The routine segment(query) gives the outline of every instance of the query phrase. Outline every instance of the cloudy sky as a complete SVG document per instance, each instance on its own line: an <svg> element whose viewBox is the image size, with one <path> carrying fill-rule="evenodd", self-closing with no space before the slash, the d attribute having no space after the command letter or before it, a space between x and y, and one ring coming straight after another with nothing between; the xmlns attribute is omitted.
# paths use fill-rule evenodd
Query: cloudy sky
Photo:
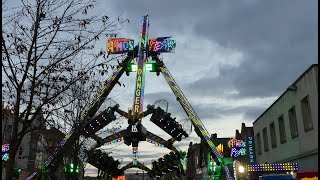
<svg viewBox="0 0 320 180"><path fill-rule="evenodd" d="M96 10L107 14L111 17L115 17L123 12L123 18L128 18L131 22L125 25L116 37L128 37L138 41L141 17L148 14L150 18L149 37L157 37L172 36L176 41L176 48L175 53L163 54L162 57L166 65L195 110L210 134L217 133L219 137L234 137L236 129L240 129L243 122L249 127L286 89L293 82L312 64L317 63L318 55L318 23L317 12L318 2L314 0L270 0L266 1L258 0L226 1L219 0L187 1L171 1L167 0L157 1L142 0L130 1L119 0L115 1L99 1ZM176 101L174 96L163 77L148 72L146 76L145 96L144 105L151 104L160 99L164 99L169 102L169 110L190 132L190 123L182 109ZM110 95L119 104L121 109L128 110L132 104L135 75L128 76L124 75L121 79L127 88L117 86ZM169 151L144 142L139 144L139 161L143 162L150 167L151 160L158 158ZM103 147L117 159L122 158L122 167L131 161L131 148L121 143L120 145ZM150 131L168 140L169 136L145 118L142 123ZM193 132L190 137L176 144L181 150L186 150L190 141L199 142L199 138ZM95 176L96 169L88 164L86 175ZM126 128L124 123L121 129Z"/></svg>
<svg viewBox="0 0 320 180"><path fill-rule="evenodd" d="M236 129L241 129L241 123L245 123L249 127L286 89L291 84L312 64L318 63L318 0L236 0L232 1L218 0L186 1L178 0L174 1L164 0L159 1L141 0L130 1L120 0L98 0L94 11L115 18L122 14L122 19L129 19L130 23L125 23L117 36L134 39L137 45L142 15L150 15L149 38L171 36L176 40L176 46L175 53L162 54L161 57L210 134L217 133L219 137L234 137ZM184 127L191 136L173 145L186 152L190 141L196 143L200 140L195 134L190 122L166 82L163 76L157 76L153 73L146 73L146 79L144 105L151 104L160 99L166 100L169 104L169 111ZM109 97L119 104L121 109L128 110L132 105L135 82L135 74L128 76L124 75L120 80L126 87L115 86ZM151 168L151 159L157 159L170 151L166 149L157 147L147 142L140 142L139 147L139 161ZM131 156L132 151L130 147L120 143L119 145L102 146L103 149L121 162L121 167L132 161ZM169 135L149 121L150 116L143 119L142 124L151 132L160 136L165 139L170 139ZM127 123L123 118L109 125L103 130L116 127L118 131L127 128ZM88 164L86 170L86 176L97 176L97 169ZM100 136L104 137L110 135L102 130ZM132 169L125 172L135 172L140 170ZM107 43L98 48L105 48ZM18 1L7 1L14 4ZM108 106L107 102L102 108ZM107 38L101 40L107 42ZM159 103L162 107L165 103Z"/></svg>

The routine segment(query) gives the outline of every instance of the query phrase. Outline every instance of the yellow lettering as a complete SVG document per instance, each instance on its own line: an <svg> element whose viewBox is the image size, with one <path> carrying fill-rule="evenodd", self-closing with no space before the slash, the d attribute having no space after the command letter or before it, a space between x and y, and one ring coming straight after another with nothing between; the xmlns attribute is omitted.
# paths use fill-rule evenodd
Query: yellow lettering
<svg viewBox="0 0 320 180"><path fill-rule="evenodd" d="M141 89L141 82L137 82L137 89Z"/></svg>
<svg viewBox="0 0 320 180"><path fill-rule="evenodd" d="M108 43L107 52L111 52L112 54L114 47L113 49L114 45L114 42L113 41L109 41Z"/></svg>
<svg viewBox="0 0 320 180"><path fill-rule="evenodd" d="M138 76L137 85L137 89L141 89L141 76Z"/></svg>
<svg viewBox="0 0 320 180"><path fill-rule="evenodd" d="M138 75L141 75L142 73L142 69L138 69Z"/></svg>
<svg viewBox="0 0 320 180"><path fill-rule="evenodd" d="M136 97L135 100L135 105L139 105L140 102L138 101L140 101L140 97Z"/></svg>
<svg viewBox="0 0 320 180"><path fill-rule="evenodd" d="M155 43L155 39L154 38L150 40L149 45L149 52L152 48L152 47Z"/></svg>
<svg viewBox="0 0 320 180"><path fill-rule="evenodd" d="M140 96L140 89L137 89L136 92L136 96Z"/></svg>
<svg viewBox="0 0 320 180"><path fill-rule="evenodd" d="M139 112L139 105L134 105L134 112L137 113Z"/></svg>

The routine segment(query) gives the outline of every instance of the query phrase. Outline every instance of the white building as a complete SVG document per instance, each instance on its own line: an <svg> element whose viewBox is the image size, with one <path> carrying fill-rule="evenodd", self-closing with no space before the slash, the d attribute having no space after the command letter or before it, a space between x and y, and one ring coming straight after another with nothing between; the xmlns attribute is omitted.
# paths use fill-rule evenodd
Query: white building
<svg viewBox="0 0 320 180"><path fill-rule="evenodd" d="M314 64L307 69L262 115L253 123L253 127L256 147L256 157L257 163L275 163L294 162L298 163L300 170L298 171L318 171L318 64Z"/></svg>
<svg viewBox="0 0 320 180"><path fill-rule="evenodd" d="M56 147L53 145L63 139L65 135L61 132L55 128L47 129L45 128L42 115L41 115L33 121L31 125L33 127L39 127L39 129L31 132L26 133L22 140L15 157L14 168L18 168L22 170L20 174L19 179L25 179L35 171L35 169L42 167L40 164L44 162L51 153L47 154L48 150L44 147L50 148L48 147ZM12 137L13 126L13 122L12 115L9 110L5 110L8 111L6 118L3 118L2 129L2 144L9 144L10 140ZM5 176L5 161L2 162L2 178L6 177ZM58 172L63 172L63 166L61 166ZM22 130L22 126L20 123L18 132ZM50 144L47 144L47 140L51 142Z"/></svg>
<svg viewBox="0 0 320 180"><path fill-rule="evenodd" d="M39 140L37 133L34 130L33 132L29 132L25 134L18 149L17 153L15 158L14 167L22 169L21 175L22 174L29 173L34 169L37 162L36 156L38 140ZM2 143L5 144L9 144L9 148L10 146L9 142L12 136L13 126L13 119L12 115L8 109L4 110L8 112L6 117L2 119ZM34 127L38 127L43 119L44 118L39 116L39 118L37 118L33 121L31 126ZM6 173L5 172L5 162L3 162L2 169L2 174ZM22 127L20 123L18 131L21 131Z"/></svg>
<svg viewBox="0 0 320 180"><path fill-rule="evenodd" d="M23 169L29 169L34 168L34 164L36 157L36 152L38 140L38 138L37 134L32 132L32 133L28 132L23 138L19 147L19 149L17 153L15 163L15 167L17 167ZM2 143L4 144L8 143L12 136L13 125L12 118L11 114L9 114L8 118L7 118L3 120L2 129ZM42 118L36 118L36 120L32 123L36 126L38 126L39 125ZM21 127L19 123L19 131L21 131L22 125Z"/></svg>

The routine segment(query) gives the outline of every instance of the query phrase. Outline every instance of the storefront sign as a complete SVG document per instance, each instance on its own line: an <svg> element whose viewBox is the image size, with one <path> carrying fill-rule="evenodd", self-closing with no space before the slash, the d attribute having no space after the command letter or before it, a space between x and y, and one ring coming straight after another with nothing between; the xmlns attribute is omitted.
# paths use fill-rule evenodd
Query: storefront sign
<svg viewBox="0 0 320 180"><path fill-rule="evenodd" d="M249 136L247 137L246 138L246 143L248 160L248 164L254 164L255 162L255 155L254 146L254 142L253 137Z"/></svg>

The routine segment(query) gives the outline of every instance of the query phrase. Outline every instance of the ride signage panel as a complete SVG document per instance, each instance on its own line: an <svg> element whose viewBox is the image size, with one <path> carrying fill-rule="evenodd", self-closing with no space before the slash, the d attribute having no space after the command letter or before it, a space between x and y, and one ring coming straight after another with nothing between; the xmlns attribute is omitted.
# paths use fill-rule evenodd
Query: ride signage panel
<svg viewBox="0 0 320 180"><path fill-rule="evenodd" d="M238 156L242 156L246 155L246 145L244 141L235 139L233 138L228 141L228 145L231 149L231 157L237 158Z"/></svg>
<svg viewBox="0 0 320 180"><path fill-rule="evenodd" d="M10 147L9 144L2 144L2 159L3 161L7 161L9 158L9 151Z"/></svg>
<svg viewBox="0 0 320 180"><path fill-rule="evenodd" d="M117 38L113 39L109 39L108 41L107 52L110 54L119 54L129 52L129 51L133 51L134 47L134 40L126 38Z"/></svg>
<svg viewBox="0 0 320 180"><path fill-rule="evenodd" d="M176 45L176 44L175 40L171 37L160 37L156 38L153 38L149 40L149 44L148 51L151 52L155 52L159 53L166 52L174 52Z"/></svg>

